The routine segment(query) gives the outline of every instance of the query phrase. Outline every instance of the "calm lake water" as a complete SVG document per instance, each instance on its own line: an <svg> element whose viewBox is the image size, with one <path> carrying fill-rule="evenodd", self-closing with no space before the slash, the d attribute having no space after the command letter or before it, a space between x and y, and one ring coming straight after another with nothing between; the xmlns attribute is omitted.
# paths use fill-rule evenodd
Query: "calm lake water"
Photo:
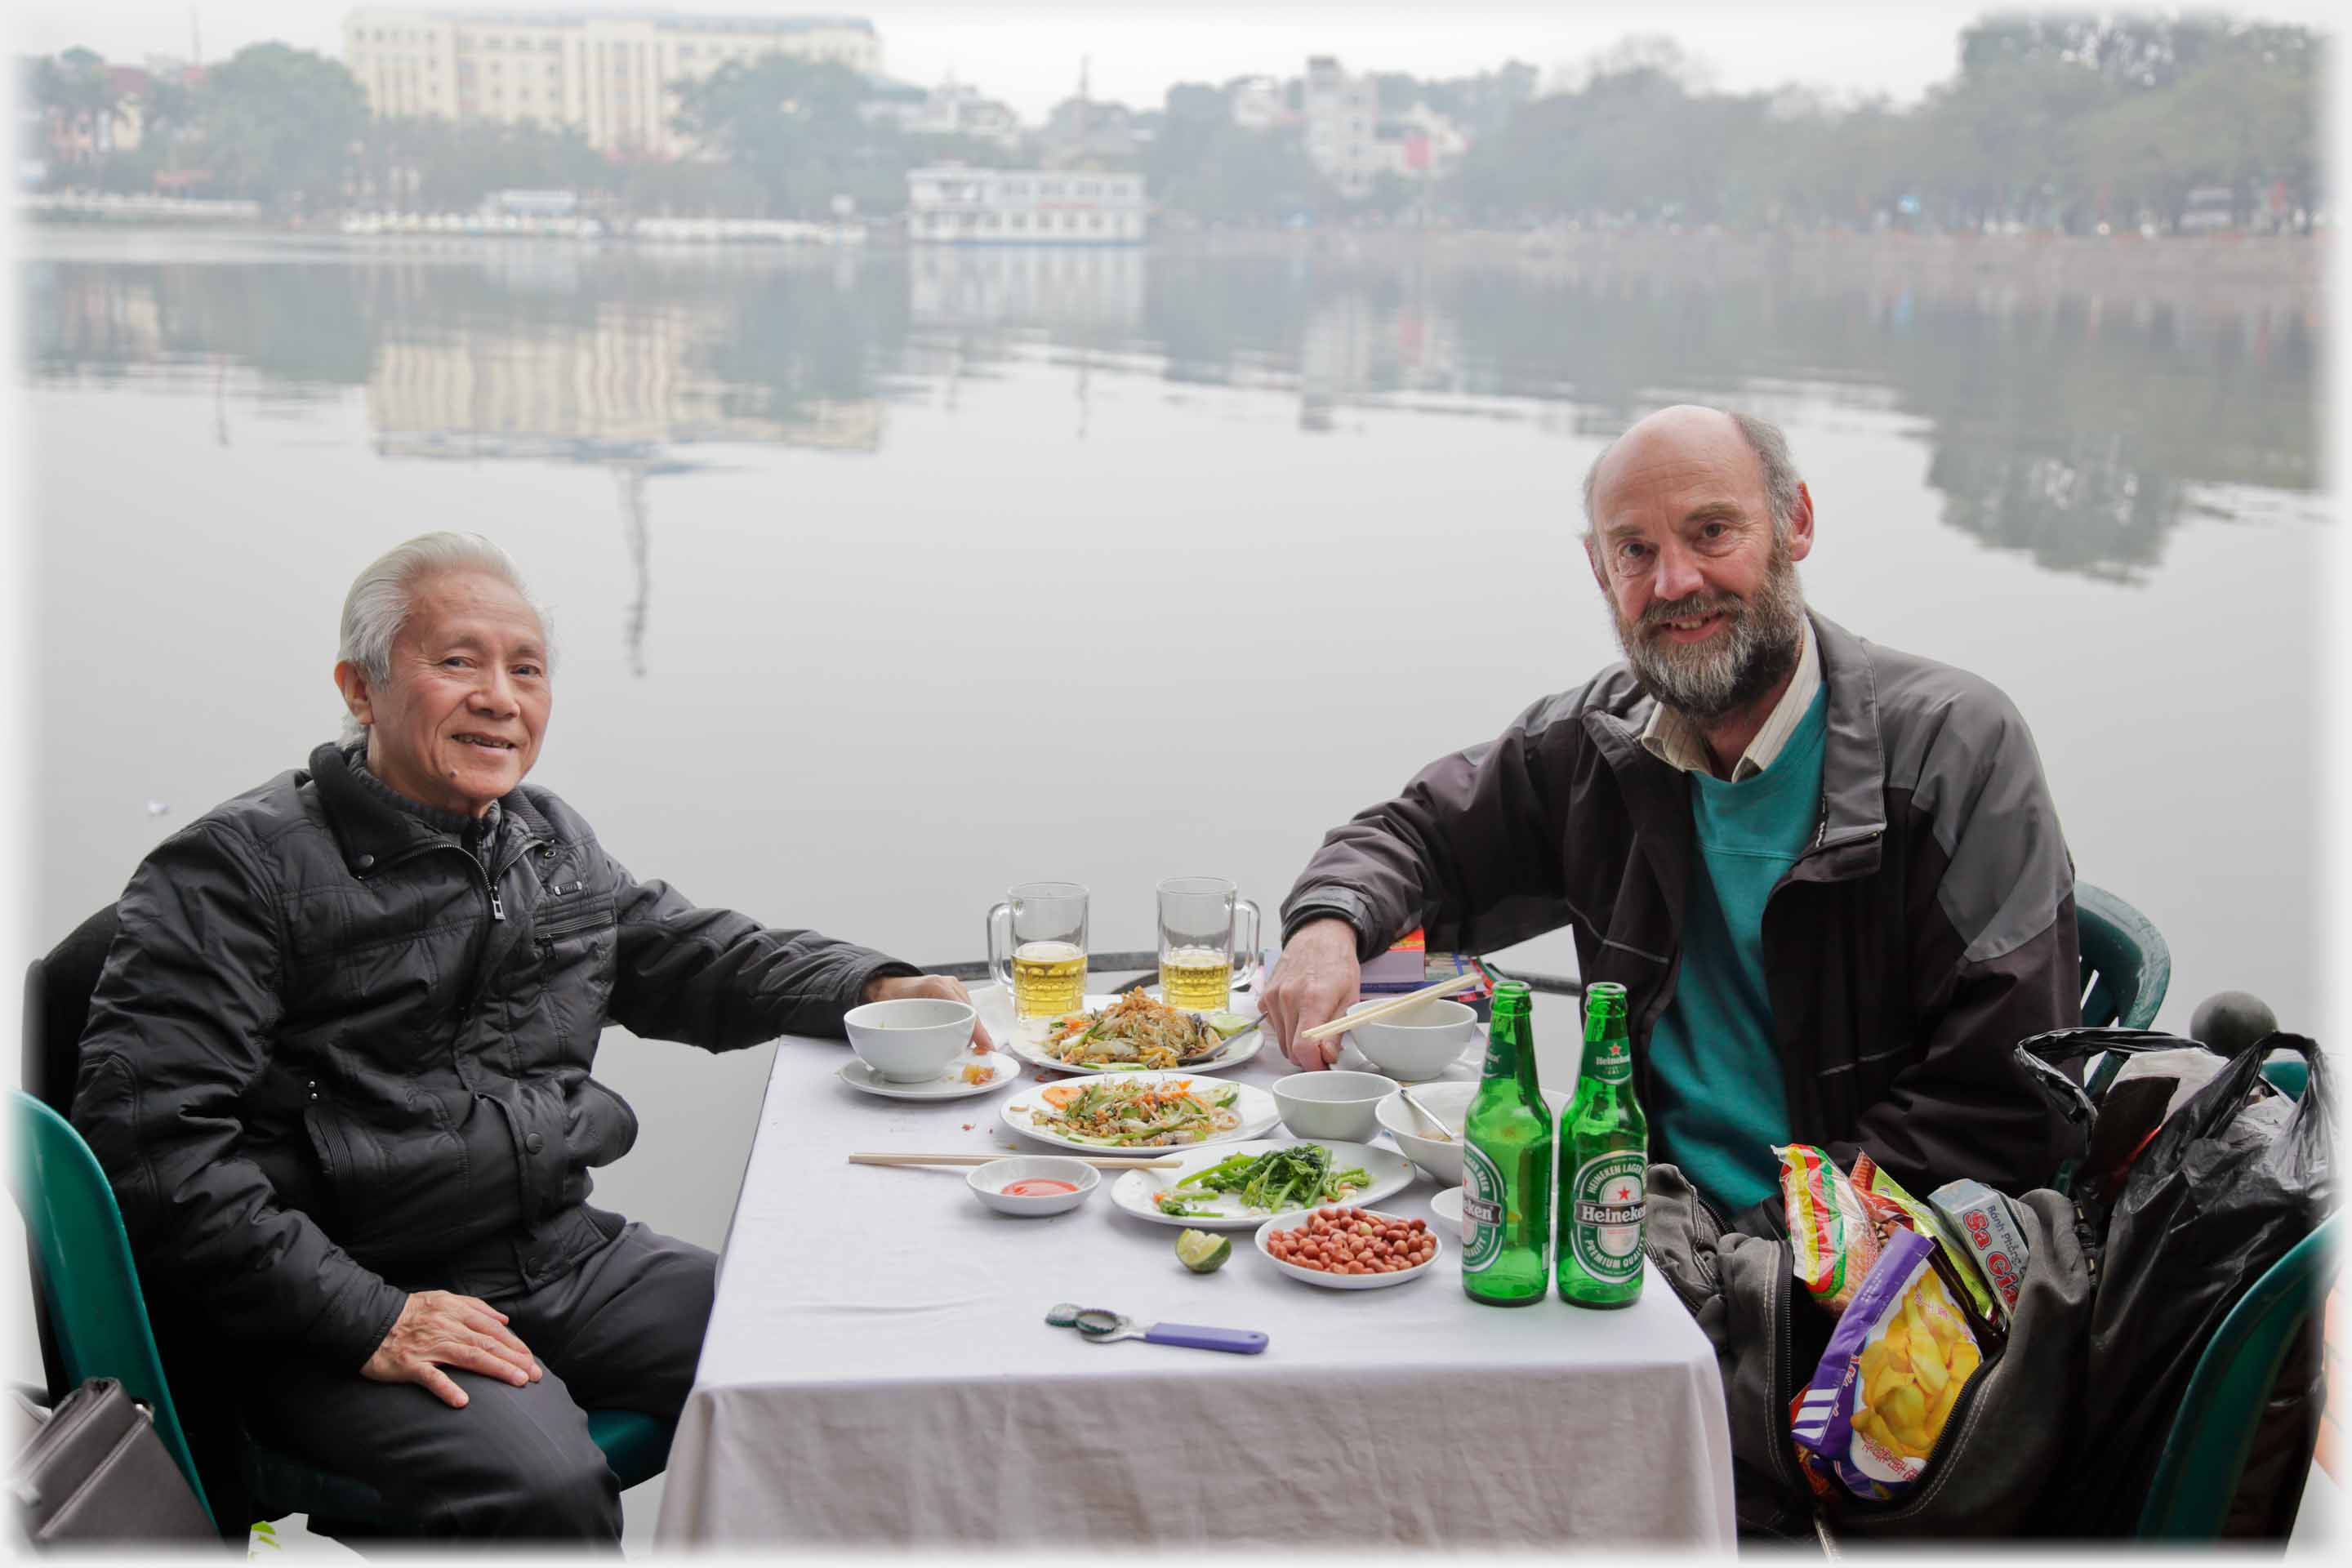
<svg viewBox="0 0 2352 1568"><path fill-rule="evenodd" d="M1149 947L1155 880L1190 871L1230 875L1270 911L1325 828L1615 655L1577 539L1580 477L1602 441L1649 407L1681 399L1735 403L1783 423L1815 497L1821 539L1802 574L1811 603L1860 634L1974 668L2013 696L2037 736L2081 876L2137 904L2169 938L2176 969L2162 1026L2225 985L2263 994L2290 1026L2317 1026L2314 617L2326 518L2317 467L2316 315L2297 306L1983 290L1959 297L1779 278L1699 285L1487 268L1042 251L821 257L489 245L427 251L272 240L52 231L26 237L32 518L39 616L39 919L53 936L110 897L157 837L301 757L338 722L330 675L341 596L360 564L424 528L479 529L509 547L555 609L560 703L536 779L567 795L633 869L782 924L813 924L929 963L980 955L984 909L1012 880L1067 877L1095 889L1094 947ZM599 1180L604 1200L707 1244L723 1233L769 1051L709 1063L614 1035L604 1070L646 1115L641 1152ZM1573 969L1558 936L1515 952L1531 968Z"/></svg>

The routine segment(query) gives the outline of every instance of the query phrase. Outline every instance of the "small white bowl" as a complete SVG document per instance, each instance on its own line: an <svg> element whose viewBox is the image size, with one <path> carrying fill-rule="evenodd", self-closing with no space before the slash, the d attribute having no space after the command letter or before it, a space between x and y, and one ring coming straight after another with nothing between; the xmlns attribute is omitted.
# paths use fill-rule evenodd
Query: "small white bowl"
<svg viewBox="0 0 2352 1568"><path fill-rule="evenodd" d="M1446 1242L1435 1225L1427 1226L1427 1232L1436 1240L1436 1248L1429 1261L1404 1269L1384 1274L1345 1275L1310 1268L1275 1257L1268 1244L1276 1230L1295 1230L1310 1220L1314 1211L1269 1218L1255 1234L1259 1254L1281 1272L1304 1283L1339 1289L1369 1289L1396 1285L1422 1277L1447 1256ZM1367 1211L1377 1218L1392 1220L1410 1217Z"/></svg>
<svg viewBox="0 0 2352 1568"><path fill-rule="evenodd" d="M1357 1048L1376 1068L1399 1079L1413 1083L1434 1079L1461 1057L1475 1036L1478 1024L1475 1011L1464 1003L1434 998L1384 1019L1354 1026L1348 1032ZM1388 1003L1391 998L1375 998L1351 1005L1349 1015Z"/></svg>
<svg viewBox="0 0 2352 1568"><path fill-rule="evenodd" d="M1272 1087L1284 1123L1300 1137L1363 1142L1374 1135L1377 1126L1375 1109L1381 1100L1399 1088L1394 1080L1380 1074L1339 1070L1306 1070L1277 1079Z"/></svg>
<svg viewBox="0 0 2352 1568"><path fill-rule="evenodd" d="M1021 1155L997 1160L971 1170L967 1178L968 1187L984 1206L1005 1214L1026 1217L1038 1217L1065 1212L1081 1205L1100 1184L1099 1172L1081 1160L1052 1156ZM1075 1192L1033 1196L1013 1196L1002 1189L1016 1181L1035 1178L1047 1178L1075 1183Z"/></svg>
<svg viewBox="0 0 2352 1568"><path fill-rule="evenodd" d="M896 1083L923 1082L939 1077L971 1042L977 1016L971 1005L940 998L906 997L868 1003L851 1009L844 1016L845 1028L854 1051L880 1079Z"/></svg>
<svg viewBox="0 0 2352 1568"><path fill-rule="evenodd" d="M1442 1186L1459 1186L1463 1179L1462 1131L1470 1103L1479 1086L1476 1082L1454 1081L1414 1087L1413 1097L1454 1134L1451 1142L1436 1140L1420 1132L1421 1121L1402 1102L1401 1092L1385 1097L1374 1109L1378 1124L1388 1131L1403 1153ZM1542 1094L1555 1123L1569 1103L1568 1094L1546 1089Z"/></svg>

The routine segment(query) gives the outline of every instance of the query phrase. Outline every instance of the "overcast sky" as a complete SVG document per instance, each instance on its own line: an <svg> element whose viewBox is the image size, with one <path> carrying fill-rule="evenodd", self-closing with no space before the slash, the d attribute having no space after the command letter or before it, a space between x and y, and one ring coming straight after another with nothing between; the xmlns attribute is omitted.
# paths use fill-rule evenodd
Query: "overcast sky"
<svg viewBox="0 0 2352 1568"><path fill-rule="evenodd" d="M826 11L868 17L879 30L887 73L929 86L951 74L1004 100L1033 122L1076 88L1082 57L1090 58L1093 95L1155 108L1170 83L1251 74L1297 75L1308 53L1337 53L1349 70L1405 70L1423 77L1468 74L1516 57L1546 70L1573 65L1631 33L1669 34L1702 62L1714 87L1740 91L1796 82L1909 101L1953 70L1958 29L1995 4L1685 4L1465 3L1457 9L1425 0L1333 5L1307 0L1269 0L1255 5L1085 5L1052 0L1002 5L924 0L862 5L717 0L663 8L719 14L802 15ZM188 55L194 16L205 58L217 59L249 43L269 39L337 54L345 6L328 0L20 0L7 26L15 50L46 54L79 43L126 64L152 54ZM2307 0L2263 5L2260 16L2321 25L2329 10ZM583 9L553 0L503 0L493 8L509 11Z"/></svg>

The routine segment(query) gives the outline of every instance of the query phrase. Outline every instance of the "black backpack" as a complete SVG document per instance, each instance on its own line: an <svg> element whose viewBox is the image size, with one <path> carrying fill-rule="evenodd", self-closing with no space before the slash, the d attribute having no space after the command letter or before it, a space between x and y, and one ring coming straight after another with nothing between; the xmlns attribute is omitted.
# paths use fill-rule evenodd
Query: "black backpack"
<svg viewBox="0 0 2352 1568"><path fill-rule="evenodd" d="M1798 1468L1790 1438L1790 1402L1814 1373L1835 1323L1795 1284L1792 1252L1769 1201L1726 1223L1672 1164L1653 1164L1648 1176L1646 1253L1717 1351L1731 1434L1736 1511L1745 1538L1811 1539L1818 1529L1854 1538L1984 1538L2063 1533L2054 1517L2067 1506L2064 1463L2073 1435L2067 1416L2080 1402L2095 1294L2086 1226L2072 1200L2052 1190L2031 1192L2018 1205L2032 1258L2007 1334L1983 1348L1981 1369L1957 1403L1915 1490L1892 1502L1870 1502L1841 1492L1817 1499Z"/></svg>

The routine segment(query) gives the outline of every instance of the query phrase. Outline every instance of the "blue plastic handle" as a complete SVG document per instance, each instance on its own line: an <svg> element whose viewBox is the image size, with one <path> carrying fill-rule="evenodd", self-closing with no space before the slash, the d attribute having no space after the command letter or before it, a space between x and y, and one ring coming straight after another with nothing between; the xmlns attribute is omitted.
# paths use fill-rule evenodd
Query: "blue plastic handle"
<svg viewBox="0 0 2352 1568"><path fill-rule="evenodd" d="M1264 1332L1176 1323L1160 1323L1152 1326L1144 1336L1147 1342L1248 1354L1259 1353L1266 1348L1269 1337Z"/></svg>

